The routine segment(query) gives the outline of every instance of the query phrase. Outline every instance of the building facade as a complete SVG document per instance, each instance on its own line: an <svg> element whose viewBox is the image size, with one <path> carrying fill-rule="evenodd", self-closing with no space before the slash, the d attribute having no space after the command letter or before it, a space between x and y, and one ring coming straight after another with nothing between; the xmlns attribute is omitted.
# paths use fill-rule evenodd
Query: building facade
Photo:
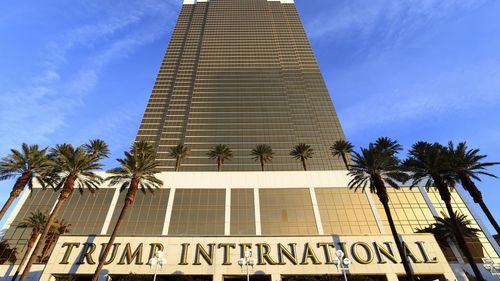
<svg viewBox="0 0 500 281"><path fill-rule="evenodd" d="M185 0L136 138L153 143L163 171L157 175L165 184L153 195L140 193L126 216L108 262L103 271L102 279L120 280L127 275L138 278L150 278L156 271L162 280L181 276L193 276L202 280L240 280L248 272L237 264L246 249L251 249L258 263L248 271L254 280L287 280L295 276L341 276L342 270L333 262L336 250L342 250L352 261L347 272L351 276L369 276L374 280L397 280L404 272L382 207L375 195L361 191L355 192L347 188L349 181L343 162L330 156L329 147L344 136L317 63L292 0ZM74 192L59 214L59 218L70 224L66 234L47 244L47 257L33 267L32 280L83 280L94 271L101 249L117 220L126 195L117 188L104 185L96 194ZM446 210L436 191L421 188L390 190L390 202L397 228L402 236L415 273L425 280L464 280L464 259L452 243L439 244L431 234L415 234L417 229L429 226ZM32 230L18 226L33 211L51 211L59 193L36 187L23 194L3 229L0 253L0 276L8 281L17 268ZM453 191L453 208L472 219L474 228L482 229L479 238L469 241L476 261L488 256L498 261L500 249L460 190ZM228 144L235 153L234 159L225 163L223 172L217 172L217 164L206 154L216 144ZM277 154L264 172L260 172L260 164L250 157L250 150L259 144L269 144ZM297 143L311 144L315 152L309 163L309 171L303 171L300 163L288 154ZM182 164L179 172L174 172L175 160L168 158L168 149L179 144L186 144L193 152ZM159 269L147 262L158 248L166 253L166 264Z"/></svg>

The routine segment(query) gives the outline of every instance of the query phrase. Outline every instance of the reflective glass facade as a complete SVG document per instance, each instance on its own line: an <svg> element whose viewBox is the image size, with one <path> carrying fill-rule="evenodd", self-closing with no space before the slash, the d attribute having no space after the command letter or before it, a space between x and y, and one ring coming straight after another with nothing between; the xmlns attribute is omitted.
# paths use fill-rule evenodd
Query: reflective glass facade
<svg viewBox="0 0 500 281"><path fill-rule="evenodd" d="M225 223L225 189L183 189L176 191L168 235L223 235Z"/></svg>
<svg viewBox="0 0 500 281"><path fill-rule="evenodd" d="M31 228L22 228L18 227L19 223L31 215L32 212L40 211L43 212L50 212L57 198L57 194L51 190L34 189L28 198L16 217L10 227L6 232L2 239L2 246L0 249L0 258L1 256L0 264L7 263L14 260L19 263L25 251L25 246L31 236L32 230Z"/></svg>
<svg viewBox="0 0 500 281"><path fill-rule="evenodd" d="M309 189L259 189L260 201L260 208L262 231L262 235L311 235L318 234L316 221L314 216L312 203L309 191Z"/></svg>
<svg viewBox="0 0 500 281"><path fill-rule="evenodd" d="M381 234L369 203L366 192L354 192L346 188L317 188L315 190L322 223L325 234Z"/></svg>
<svg viewBox="0 0 500 281"><path fill-rule="evenodd" d="M435 222L434 217L425 200L422 194L418 188L404 188L397 190L390 188L388 189L389 197L389 204L396 228L401 234L408 234L415 233L416 229L420 228L424 228ZM380 214L381 219L386 230L390 232L390 229L384 209L377 196L374 193L373 198L375 203Z"/></svg>
<svg viewBox="0 0 500 281"><path fill-rule="evenodd" d="M230 231L231 235L256 235L255 222L255 214L254 193L254 189L231 189L231 211L230 216L231 220L230 225Z"/></svg>
<svg viewBox="0 0 500 281"><path fill-rule="evenodd" d="M471 220L471 227L476 229L483 230L479 234L478 238L465 238L470 248L472 254L476 260L476 262L480 262L481 258L488 257L495 258L499 258L499 256L488 239L485 235L483 231L485 231L478 223L467 206L464 201L454 189L451 193L452 195L452 201L451 201L453 209L458 213L466 215L469 220ZM431 189L427 192L429 196L433 205L438 213L442 217L449 217L446 207L440 196L438 191L434 189Z"/></svg>
<svg viewBox="0 0 500 281"><path fill-rule="evenodd" d="M154 143L157 150L157 157L162 163L162 170L174 170L175 161L168 157L169 148L183 142L191 148L193 154L182 162L181 171L213 171L217 169L217 164L206 155L210 148L217 144L228 144L236 156L224 165L225 171L257 171L261 168L249 155L252 148L259 144L269 144L276 154L273 162L266 169L273 171L301 170L301 164L289 156L290 148L299 143L307 143L315 149L315 155L309 162L309 170L328 170L345 168L341 161L330 156L328 149L334 141L344 137L343 133L314 55L294 4L283 4L278 1L256 0L213 0L183 6L162 64L136 140L146 140Z"/></svg>
<svg viewBox="0 0 500 281"><path fill-rule="evenodd" d="M170 190L166 189L161 189L159 190L155 190L154 193L149 192L138 192L135 201L128 209L123 222L119 230L119 235L161 235L163 230L163 222L165 219L166 211ZM124 205L124 200L126 196L126 190L119 195L116 207L115 207L108 232L106 233L111 234L122 209Z"/></svg>

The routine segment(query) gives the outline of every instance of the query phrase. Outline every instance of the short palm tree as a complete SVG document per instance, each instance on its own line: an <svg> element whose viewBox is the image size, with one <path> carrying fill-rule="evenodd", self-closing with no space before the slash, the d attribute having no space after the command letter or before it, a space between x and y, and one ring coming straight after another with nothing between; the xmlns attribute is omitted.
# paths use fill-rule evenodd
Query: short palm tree
<svg viewBox="0 0 500 281"><path fill-rule="evenodd" d="M189 156L190 155L190 151L188 147L186 145L182 144L178 144L177 146L173 147L171 147L169 153L169 157L176 160L175 167L175 171L179 171L180 169L182 160Z"/></svg>
<svg viewBox="0 0 500 281"><path fill-rule="evenodd" d="M32 230L31 235L27 243L25 253L24 253L20 263L17 268L12 280L15 281L26 259L31 251L36 240L47 224L48 218L48 214L40 211L31 212L29 216L25 218L19 223L18 228L31 228Z"/></svg>
<svg viewBox="0 0 500 281"><path fill-rule="evenodd" d="M255 161L259 161L261 166L261 170L264 171L265 169L265 164L272 161L275 153L273 151L272 147L268 145L264 144L259 144L261 145L257 145L254 149L253 148L250 154Z"/></svg>
<svg viewBox="0 0 500 281"><path fill-rule="evenodd" d="M84 144L83 147L85 151L86 152L90 154L94 157L99 157L97 158L102 159L107 158L110 152L109 148L106 142L100 139L93 139L95 140L90 140L88 144Z"/></svg>
<svg viewBox="0 0 500 281"><path fill-rule="evenodd" d="M122 165L109 171L112 175L107 178L111 186L120 185L120 191L127 190L125 202L113 231L100 259L98 266L93 276L92 280L97 281L100 273L105 263L108 254L118 233L118 231L125 217L127 211L135 200L138 191L141 190L145 193L147 191L153 192L155 188L159 188L163 185L162 181L155 177L155 174L159 172L157 168L160 164L155 158L153 146L145 142L138 142L133 145L129 152L125 152L125 158L116 160Z"/></svg>
<svg viewBox="0 0 500 281"><path fill-rule="evenodd" d="M218 169L219 173L221 170L223 165L226 160L231 160L233 157L233 153L229 146L224 144L218 144L210 150L207 154L209 158L217 161Z"/></svg>
<svg viewBox="0 0 500 281"><path fill-rule="evenodd" d="M469 149L466 142L461 142L455 148L454 143L450 142L447 149L451 158L451 167L456 180L460 182L464 189L468 191L475 203L479 204L498 234L500 234L500 227L488 208L485 203L481 192L477 187L473 180L481 181L480 176L484 175L496 178L496 176L485 171L487 167L488 167L500 164L497 162L482 162L482 160L488 156L484 155L480 155L480 149Z"/></svg>
<svg viewBox="0 0 500 281"><path fill-rule="evenodd" d="M41 262L45 262L48 257L49 252L53 245L61 235L63 235L69 233L70 231L71 224L67 222L66 223L63 219L59 220L57 218L49 231L49 233L47 239L45 240L45 244L42 250L42 252L40 256L40 260Z"/></svg>
<svg viewBox="0 0 500 281"><path fill-rule="evenodd" d="M290 155L291 156L295 159L300 160L303 166L304 171L307 171L307 160L313 157L314 153L314 149L309 145L302 143L301 143L297 145L291 150Z"/></svg>
<svg viewBox="0 0 500 281"><path fill-rule="evenodd" d="M395 141L391 140L391 146L387 146L385 142L386 138L380 138L374 143L370 143L368 148L362 148L360 153L353 151L352 156L353 165L349 166L349 174L352 178L348 185L350 189L356 190L369 188L370 192L377 194L386 214L390 227L391 231L400 255L402 259L405 271L408 278L413 281L416 280L411 267L393 220L392 213L389 204L389 197L387 190L386 183L393 188L400 189L399 183L403 182L407 180L407 175L400 169L400 161L396 156L403 148Z"/></svg>
<svg viewBox="0 0 500 281"><path fill-rule="evenodd" d="M407 159L403 163L404 168L410 173L412 180L412 186L416 186L425 180L425 187L429 189L434 186L438 191L442 200L445 204L448 214L454 225L458 245L464 254L472 268L477 280L483 281L484 279L478 267L474 262L471 252L466 243L455 213L451 204L451 194L450 189L455 186L454 176L450 154L445 147L438 143L418 142L412 146Z"/></svg>
<svg viewBox="0 0 500 281"><path fill-rule="evenodd" d="M51 162L49 157L47 154L47 148L41 150L38 145L28 145L23 142L21 151L12 149L10 154L2 159L0 162L0 181L17 177L16 181L13 187L9 197L0 212L0 220L1 220L13 202L22 192L27 185L31 189L33 185L33 181L36 179L38 183L45 187L46 176L50 173L51 167Z"/></svg>
<svg viewBox="0 0 500 281"><path fill-rule="evenodd" d="M454 223L449 217L442 213L443 217L435 217L436 223L424 228L417 228L415 233L430 233L434 235L439 243L446 246L448 240L457 241L455 235L454 227ZM468 219L466 215L456 212L455 213L456 217L459 225L464 236L471 238L477 237L481 230L472 227L472 221Z"/></svg>
<svg viewBox="0 0 500 281"><path fill-rule="evenodd" d="M345 140L337 140L330 148L333 157L339 158L343 158L342 159L347 170L349 167L348 161L347 159L347 155L349 155L352 153L354 146L349 142Z"/></svg>
<svg viewBox="0 0 500 281"><path fill-rule="evenodd" d="M53 167L59 176L58 183L53 186L56 190L60 191L58 200L48 219L47 225L53 224L60 209L71 195L76 187L83 193L83 189L87 189L91 192L95 192L103 180L100 176L92 172L102 167L101 161L103 157L107 156L104 152L88 153L83 145L76 148L69 144L62 144L55 147L51 152L53 156ZM47 237L51 227L45 227L43 232L21 276L20 280L25 281L29 274L32 265L35 261L39 251Z"/></svg>

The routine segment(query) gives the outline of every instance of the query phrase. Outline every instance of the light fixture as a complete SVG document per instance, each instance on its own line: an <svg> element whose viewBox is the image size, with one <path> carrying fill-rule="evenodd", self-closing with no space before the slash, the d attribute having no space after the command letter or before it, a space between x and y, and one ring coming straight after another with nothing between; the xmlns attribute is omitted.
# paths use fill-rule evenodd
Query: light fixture
<svg viewBox="0 0 500 281"><path fill-rule="evenodd" d="M247 281L251 280L250 279L249 277L250 275L250 268L251 266L253 270L254 264L255 266L257 262L256 262L255 258L252 257L252 251L249 249L244 252L244 257L239 259L238 261L238 265L243 269L244 266L246 269Z"/></svg>
<svg viewBox="0 0 500 281"><path fill-rule="evenodd" d="M337 250L335 253L335 255L332 260L333 264L335 264L337 268L341 270L343 274L344 278L345 281L349 281L347 279L347 272L349 269L349 265L352 263L350 259L348 258L344 258L345 254L342 250Z"/></svg>
<svg viewBox="0 0 500 281"><path fill-rule="evenodd" d="M157 274L158 268L158 264L161 268L162 267L168 263L164 257L164 253L160 250L159 250L155 252L155 256L153 257L149 260L149 265L151 266L155 265L155 270L154 277L153 281L156 281Z"/></svg>
<svg viewBox="0 0 500 281"><path fill-rule="evenodd" d="M483 264L484 262L483 267L488 271L494 276L500 279L500 264L494 262L492 258L488 257L482 258Z"/></svg>

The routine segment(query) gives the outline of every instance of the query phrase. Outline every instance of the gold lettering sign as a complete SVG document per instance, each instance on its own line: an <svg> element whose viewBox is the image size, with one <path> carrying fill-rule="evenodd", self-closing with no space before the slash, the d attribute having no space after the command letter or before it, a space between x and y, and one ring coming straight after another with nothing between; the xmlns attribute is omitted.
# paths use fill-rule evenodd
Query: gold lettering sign
<svg viewBox="0 0 500 281"><path fill-rule="evenodd" d="M183 243L170 249L166 255L167 262L171 262L168 257L172 251L179 251L180 259L178 266L200 265L204 263L209 266L214 266L216 256L223 256L220 262L222 266L229 266L233 264L231 250L239 247L243 256L245 250L255 247L257 252L253 256L257 258L259 265L283 265L290 264L298 266L303 265L310 265L333 264L333 252L337 249L349 250L344 252L346 256L351 255L355 262L362 265L375 263L382 264L398 264L401 260L394 251L392 242L374 242L370 244L363 242L357 242L350 244L343 242L336 244L332 242L320 242L315 244L305 243L301 245L294 243L271 245L267 243L241 243L197 244L190 252L190 243ZM146 265L143 260L152 258L157 250L166 250L162 243L139 244L136 246L126 242L124 249L120 249L121 243L113 243L111 254L106 260L106 265L114 263L118 265ZM70 264L70 259L74 258L73 262L77 265L87 264L92 265L102 256L106 243L100 244L101 247L99 257L96 243L75 243L65 242L59 246L65 250L59 264L64 265ZM430 256L423 240L409 244L404 243L405 252L413 263L438 263L438 258ZM121 254L118 261L116 260L119 250ZM319 257L316 251L324 252ZM77 254L75 249L80 249ZM220 254L215 253L220 250Z"/></svg>

